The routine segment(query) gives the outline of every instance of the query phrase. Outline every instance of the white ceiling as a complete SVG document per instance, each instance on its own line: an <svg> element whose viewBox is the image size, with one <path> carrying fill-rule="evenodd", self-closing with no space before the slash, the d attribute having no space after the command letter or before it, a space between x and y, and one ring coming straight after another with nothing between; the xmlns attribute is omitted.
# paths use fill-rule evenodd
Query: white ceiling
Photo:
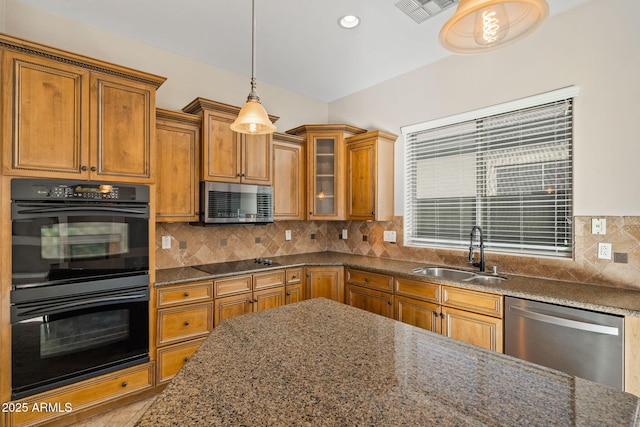
<svg viewBox="0 0 640 427"><path fill-rule="evenodd" d="M256 36L256 79L325 102L332 101L433 62L450 54L437 43L440 26L455 12L455 6L418 25L395 6L396 0L256 0L257 31ZM247 76L251 75L251 0L16 0L23 3L176 53ZM548 0L551 15L568 9L589 0ZM339 27L336 21L345 14L357 14L363 22L356 29L346 30Z"/></svg>

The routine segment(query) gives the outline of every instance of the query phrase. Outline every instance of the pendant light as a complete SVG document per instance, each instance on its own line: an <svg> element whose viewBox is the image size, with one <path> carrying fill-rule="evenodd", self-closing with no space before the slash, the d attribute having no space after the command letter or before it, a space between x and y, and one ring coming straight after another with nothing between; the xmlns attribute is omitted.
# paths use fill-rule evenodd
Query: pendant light
<svg viewBox="0 0 640 427"><path fill-rule="evenodd" d="M442 27L439 38L442 45L446 48L457 53L478 53L496 49L509 44L521 38L538 27L548 15L549 8L546 0L459 0L459 4L455 13Z"/></svg>
<svg viewBox="0 0 640 427"><path fill-rule="evenodd" d="M247 101L241 109L237 118L230 126L233 131L246 134L269 134L276 131L276 126L271 122L265 109L260 102L260 99L256 92L255 67L255 61L256 57L255 50L255 35L256 29L255 6L255 0L252 0L252 60L251 91L248 96Z"/></svg>

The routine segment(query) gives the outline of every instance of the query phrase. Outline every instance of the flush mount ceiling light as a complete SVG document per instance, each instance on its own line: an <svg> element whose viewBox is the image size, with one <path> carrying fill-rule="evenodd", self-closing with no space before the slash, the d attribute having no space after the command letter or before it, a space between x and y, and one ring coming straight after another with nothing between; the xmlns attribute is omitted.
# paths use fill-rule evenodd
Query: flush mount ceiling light
<svg viewBox="0 0 640 427"><path fill-rule="evenodd" d="M256 29L255 6L255 0L252 0L252 59L251 90L246 103L241 109L237 118L230 126L233 131L246 134L269 134L276 131L276 126L271 122L265 109L262 105L256 91L255 68L256 57L255 48L255 35Z"/></svg>
<svg viewBox="0 0 640 427"><path fill-rule="evenodd" d="M338 20L339 25L343 28L348 29L352 29L356 27L360 24L360 19L358 16L352 15L345 15Z"/></svg>
<svg viewBox="0 0 640 427"><path fill-rule="evenodd" d="M445 24L441 29L439 38L442 45L446 48L457 53L479 53L495 49L509 44L523 37L538 27L548 15L549 8L546 0L460 0L456 12Z"/></svg>

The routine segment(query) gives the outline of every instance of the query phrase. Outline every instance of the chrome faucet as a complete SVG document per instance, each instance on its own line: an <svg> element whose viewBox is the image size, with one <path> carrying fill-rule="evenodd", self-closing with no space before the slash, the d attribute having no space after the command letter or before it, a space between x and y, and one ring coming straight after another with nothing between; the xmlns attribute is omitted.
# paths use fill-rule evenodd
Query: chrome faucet
<svg viewBox="0 0 640 427"><path fill-rule="evenodd" d="M481 273L485 271L484 247L482 229L478 226L474 226L471 231L470 235L469 258L469 262L475 267L479 267ZM474 262L473 242L476 231L478 231L479 235L480 260L479 262Z"/></svg>

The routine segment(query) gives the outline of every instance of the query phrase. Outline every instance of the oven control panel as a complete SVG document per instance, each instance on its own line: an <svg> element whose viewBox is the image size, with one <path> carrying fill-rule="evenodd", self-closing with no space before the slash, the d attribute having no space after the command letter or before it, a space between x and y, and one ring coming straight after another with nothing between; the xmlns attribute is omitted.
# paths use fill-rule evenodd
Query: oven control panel
<svg viewBox="0 0 640 427"><path fill-rule="evenodd" d="M89 201L96 200L107 201L138 202L149 202L149 187L141 185L117 185L89 182L67 181L28 179L14 179L12 182L12 200L17 201L27 201L31 200L44 201L63 201L84 200Z"/></svg>

